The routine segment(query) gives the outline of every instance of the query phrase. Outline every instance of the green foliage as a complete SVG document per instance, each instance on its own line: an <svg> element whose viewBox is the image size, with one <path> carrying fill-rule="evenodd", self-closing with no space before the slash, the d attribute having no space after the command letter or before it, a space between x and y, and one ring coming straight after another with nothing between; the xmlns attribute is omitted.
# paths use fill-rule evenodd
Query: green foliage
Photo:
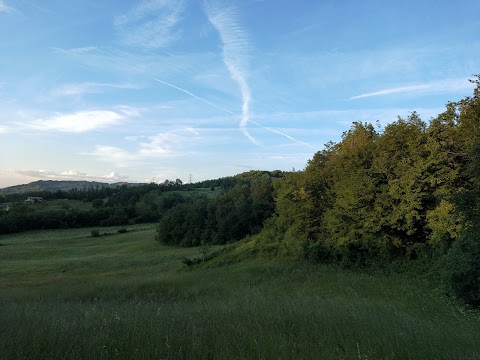
<svg viewBox="0 0 480 360"><path fill-rule="evenodd" d="M158 224L156 240L164 244L184 246L197 246L203 244L223 244L240 240L247 235L258 233L261 229L264 221L273 214L274 207L272 179L265 171L248 173L238 180L238 184L214 198L203 196L190 198L189 201L175 206L165 213Z"/></svg>
<svg viewBox="0 0 480 360"><path fill-rule="evenodd" d="M454 204L442 198L439 204L434 209L427 211L426 216L427 225L431 232L429 243L436 248L444 251L450 247L452 242L457 239L461 230L462 226Z"/></svg>
<svg viewBox="0 0 480 360"><path fill-rule="evenodd" d="M92 202L92 206L95 208L99 208L103 206L103 199L94 199Z"/></svg>
<svg viewBox="0 0 480 360"><path fill-rule="evenodd" d="M129 217L125 209L121 208L117 208L107 219L100 221L100 226L110 226L123 225L128 224L129 220Z"/></svg>
<svg viewBox="0 0 480 360"><path fill-rule="evenodd" d="M99 237L100 235L100 233L98 229L93 229L95 230L91 230L90 235L92 237Z"/></svg>
<svg viewBox="0 0 480 360"><path fill-rule="evenodd" d="M180 257L181 262L188 267L189 267L199 262L186 257L182 257L181 259Z"/></svg>
<svg viewBox="0 0 480 360"><path fill-rule="evenodd" d="M471 154L468 170L472 178L472 188L464 191L458 196L457 201L459 209L467 221L465 227L461 233L459 239L455 242L446 256L444 273L443 274L446 287L449 293L457 297L469 305L480 306L480 141L478 141Z"/></svg>
<svg viewBox="0 0 480 360"><path fill-rule="evenodd" d="M453 245L448 253L444 262L443 275L443 279L448 293L458 298L465 303L474 306L480 306L480 226L476 225L463 232L462 236Z"/></svg>
<svg viewBox="0 0 480 360"><path fill-rule="evenodd" d="M359 266L421 259L432 262L445 254L460 237L467 238L462 233L469 227L465 224L479 222L471 219L471 213L475 207L465 206L459 211L458 195L474 189L473 173L467 169L477 166L471 155L480 134L480 82L477 78L473 97L468 97L458 102L448 104L445 112L427 124L414 112L404 119L399 118L382 129L367 123L354 122L350 130L346 131L338 144L328 143L324 150L316 153L308 163L305 171L286 174L283 179L275 183L275 216L258 238L268 243L282 243L293 234L300 246L296 246L306 259L324 262L339 262L348 266Z"/></svg>
<svg viewBox="0 0 480 360"><path fill-rule="evenodd" d="M187 201L200 193L204 193L203 189L195 189L191 191L177 181L174 186L151 184L132 186L125 185L113 187L86 187L81 189L73 188L67 191L59 190L52 192L47 191L23 194L18 193L2 195L2 202L8 200L12 205L13 212L0 212L0 233L11 233L39 229L66 228L97 226L110 226L137 223L156 222L163 216L165 212L179 204ZM45 201L30 206L23 203L26 195L31 196L41 196ZM213 191L208 191L208 196L214 198L222 192L220 188Z"/></svg>

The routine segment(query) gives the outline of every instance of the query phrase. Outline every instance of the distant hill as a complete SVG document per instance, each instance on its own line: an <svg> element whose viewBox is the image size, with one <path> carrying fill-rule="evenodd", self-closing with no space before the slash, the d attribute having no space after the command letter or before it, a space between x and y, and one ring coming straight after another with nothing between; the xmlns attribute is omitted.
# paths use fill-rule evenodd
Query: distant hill
<svg viewBox="0 0 480 360"><path fill-rule="evenodd" d="M67 181L45 180L40 180L25 184L7 187L0 190L0 194L24 193L31 192L43 191L54 192L59 190L66 191L76 188L76 189L81 190L87 189L91 187L95 188L97 187L115 187L120 186L125 184L131 186L142 185L144 184L131 183L119 182L111 184L102 182L90 181Z"/></svg>

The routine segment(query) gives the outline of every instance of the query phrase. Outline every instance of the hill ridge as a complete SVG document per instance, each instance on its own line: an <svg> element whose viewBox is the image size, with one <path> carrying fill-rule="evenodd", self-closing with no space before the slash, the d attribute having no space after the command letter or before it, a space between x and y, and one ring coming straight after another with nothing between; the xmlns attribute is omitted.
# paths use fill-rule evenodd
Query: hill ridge
<svg viewBox="0 0 480 360"><path fill-rule="evenodd" d="M119 182L111 183L94 181L76 180L38 180L36 181L25 184L11 186L0 189L0 194L25 193L29 192L42 191L52 192L60 190L63 191L67 191L75 188L81 190L87 189L91 187L115 187L123 185L134 186L144 184L138 183Z"/></svg>

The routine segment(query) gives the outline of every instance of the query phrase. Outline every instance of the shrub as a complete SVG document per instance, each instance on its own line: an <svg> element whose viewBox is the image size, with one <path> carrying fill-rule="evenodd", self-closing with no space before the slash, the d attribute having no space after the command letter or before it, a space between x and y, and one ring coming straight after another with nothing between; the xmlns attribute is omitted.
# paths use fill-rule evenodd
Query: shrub
<svg viewBox="0 0 480 360"><path fill-rule="evenodd" d="M480 306L480 226L475 226L464 232L458 241L455 242L446 257L444 267L443 279L448 293L456 297L467 304L475 306Z"/></svg>
<svg viewBox="0 0 480 360"><path fill-rule="evenodd" d="M100 235L100 233L98 229L94 229L96 230L92 230L91 233L91 237L99 237Z"/></svg>

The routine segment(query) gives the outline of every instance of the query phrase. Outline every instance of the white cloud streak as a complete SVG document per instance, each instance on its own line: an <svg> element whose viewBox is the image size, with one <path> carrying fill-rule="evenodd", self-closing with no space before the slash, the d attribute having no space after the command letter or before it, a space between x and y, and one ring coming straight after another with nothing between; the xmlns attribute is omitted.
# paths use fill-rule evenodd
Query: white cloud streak
<svg viewBox="0 0 480 360"><path fill-rule="evenodd" d="M54 52L69 55L81 55L90 54L97 50L97 47L91 46L87 47L83 47L77 48L65 49L54 47L51 48Z"/></svg>
<svg viewBox="0 0 480 360"><path fill-rule="evenodd" d="M211 102L210 101L195 94L185 89L166 82L159 79L153 78L153 80L157 81L163 84L178 90L187 94L207 104L225 112L232 115L236 115L235 113L216 104ZM280 131L262 125L248 118L248 121L263 129L277 134L287 138L294 142L305 145L311 148L311 145L307 143L298 140ZM258 141L252 137L256 145L259 145ZM251 135L249 135L249 133L247 137Z"/></svg>
<svg viewBox="0 0 480 360"><path fill-rule="evenodd" d="M141 2L124 15L116 17L114 23L122 37L122 41L125 45L137 47L152 48L161 48L169 45L174 41L179 38L180 34L179 30L174 30L181 17L183 10L183 1L173 0L146 0Z"/></svg>
<svg viewBox="0 0 480 360"><path fill-rule="evenodd" d="M118 167L126 167L129 163L133 162L136 158L133 154L129 153L129 152L117 147L104 145L97 145L92 153L87 155L92 155L103 161L111 163Z"/></svg>
<svg viewBox="0 0 480 360"><path fill-rule="evenodd" d="M200 134L194 128L188 127L183 127L171 130L151 136L147 137L145 141L139 143L137 148L133 151L127 151L118 147L103 145L97 145L93 152L86 154L97 157L99 160L111 163L118 167L125 167L133 163L150 159L164 158L178 156L187 153L186 149L196 141L200 139Z"/></svg>
<svg viewBox="0 0 480 360"><path fill-rule="evenodd" d="M452 79L444 80L428 83L396 87L388 88L373 92L361 94L350 98L351 100L371 97L384 96L394 94L406 93L417 94L425 94L460 91L467 90L474 87L471 83L469 83L467 78L463 78L459 79Z"/></svg>
<svg viewBox="0 0 480 360"><path fill-rule="evenodd" d="M300 141L280 131L273 129L269 127L266 127L252 120L248 120L252 123L256 125L261 128L280 135L294 142L310 147L312 147L312 145L302 141Z"/></svg>
<svg viewBox="0 0 480 360"><path fill-rule="evenodd" d="M14 172L17 174L38 179L63 180L73 180L78 181L82 180L87 181L99 181L106 182L125 181L130 180L128 176L119 174L115 172L112 172L106 175L88 175L87 173L75 170L69 170L59 173L55 171L49 170L15 170Z"/></svg>
<svg viewBox="0 0 480 360"><path fill-rule="evenodd" d="M136 109L124 106L119 108L115 111L111 110L101 110L81 111L69 114L59 114L47 119L37 119L27 124L27 127L37 130L46 131L54 131L76 133L81 133L95 130L115 125L130 117L137 116L140 112Z"/></svg>
<svg viewBox="0 0 480 360"><path fill-rule="evenodd" d="M139 144L141 148L137 154L141 157L160 157L173 154L175 150L179 149L181 150L182 145L195 140L199 138L199 134L194 128L187 127L156 134L148 138L148 142Z"/></svg>
<svg viewBox="0 0 480 360"><path fill-rule="evenodd" d="M251 92L247 81L248 71L248 56L250 45L247 34L238 23L236 11L233 6L227 7L219 6L211 1L206 1L204 6L208 18L210 22L218 32L223 45L223 60L233 80L237 82L242 95L242 114L240 122L240 128L244 135L253 143L258 145L257 140L251 136L247 129L250 113Z"/></svg>
<svg viewBox="0 0 480 360"><path fill-rule="evenodd" d="M95 94L102 93L108 89L139 89L139 86L133 84L127 83L122 84L108 83L85 82L83 83L71 84L67 84L56 89L52 92L54 96L73 96L85 94Z"/></svg>

